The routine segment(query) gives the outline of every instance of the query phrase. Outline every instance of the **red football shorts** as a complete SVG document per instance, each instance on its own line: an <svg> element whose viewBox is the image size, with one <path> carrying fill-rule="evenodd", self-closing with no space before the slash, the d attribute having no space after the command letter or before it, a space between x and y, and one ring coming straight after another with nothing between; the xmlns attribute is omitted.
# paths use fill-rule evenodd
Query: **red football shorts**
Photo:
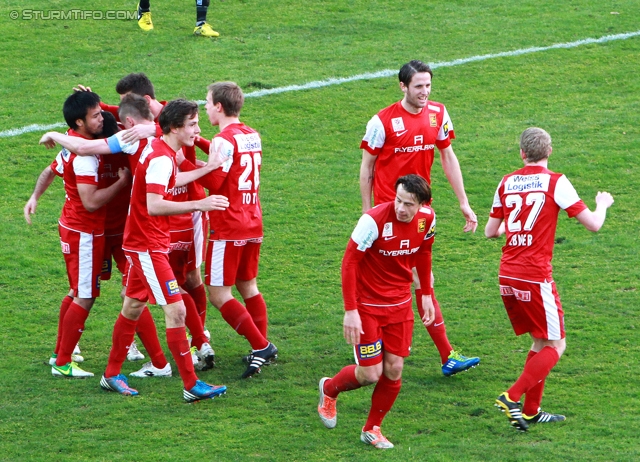
<svg viewBox="0 0 640 462"><path fill-rule="evenodd" d="M556 287L555 282L536 282L500 276L499 279L501 296L506 310L516 335L530 333L533 337L548 340L557 340L565 338L564 314Z"/></svg>
<svg viewBox="0 0 640 462"><path fill-rule="evenodd" d="M169 264L169 258L167 254L159 252L135 252L125 250L125 254L130 266L127 278L126 296L145 302L148 300L153 304L157 304L163 306L181 301L181 297L178 283Z"/></svg>
<svg viewBox="0 0 640 462"><path fill-rule="evenodd" d="M101 280L108 280L111 278L112 268L112 261L115 261L117 268L121 274L125 274L126 270L127 261L122 248L123 233L115 234L110 234L106 231L105 236L105 240Z"/></svg>
<svg viewBox="0 0 640 462"><path fill-rule="evenodd" d="M195 262L195 256L193 250L194 245L193 240L194 234L192 229L181 231L174 231L170 232L171 241L170 245L169 262L179 286L185 285L187 273L192 270L196 269Z"/></svg>
<svg viewBox="0 0 640 462"><path fill-rule="evenodd" d="M372 366L383 362L384 351L403 357L408 357L410 353L414 320L411 300L399 307L391 309L367 309L359 306L358 310L361 320L363 333L360 338L360 343L354 347L354 354L357 364L364 367Z"/></svg>
<svg viewBox="0 0 640 462"><path fill-rule="evenodd" d="M236 241L230 241L210 240L207 250L207 255L205 273L205 284L216 287L225 286L235 286L236 280L247 281L257 278L258 272L259 257L262 238L255 239Z"/></svg>
<svg viewBox="0 0 640 462"><path fill-rule="evenodd" d="M65 260L70 289L74 290L78 298L94 298L100 296L100 276L102 269L102 261L104 249L104 233L99 235L81 232L69 229L59 225L59 232L62 252Z"/></svg>

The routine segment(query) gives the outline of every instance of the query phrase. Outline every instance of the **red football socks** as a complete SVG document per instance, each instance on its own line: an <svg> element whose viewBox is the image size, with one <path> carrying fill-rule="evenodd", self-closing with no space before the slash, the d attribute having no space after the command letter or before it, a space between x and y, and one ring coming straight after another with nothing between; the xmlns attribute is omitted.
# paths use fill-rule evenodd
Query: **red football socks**
<svg viewBox="0 0 640 462"><path fill-rule="evenodd" d="M157 330L154 320L147 305L145 306L138 321L136 328L136 332L148 354L154 367L161 369L165 367L167 363L167 361L159 341Z"/></svg>
<svg viewBox="0 0 640 462"><path fill-rule="evenodd" d="M531 388L526 392L524 405L523 408L523 413L529 416L533 416L537 414L540 406L543 394L545 382L546 378L540 382L536 385ZM531 350L528 353L525 365L538 353Z"/></svg>
<svg viewBox="0 0 640 462"><path fill-rule="evenodd" d="M125 317L120 313L113 328L112 341L112 345L105 374L105 377L113 377L120 374L122 365L126 358L129 347L133 341L137 323L137 321L131 320Z"/></svg>
<svg viewBox="0 0 640 462"><path fill-rule="evenodd" d="M202 284L195 288L189 290L185 289L194 301L203 326L205 325L207 309L207 302L208 304L207 296L204 284Z"/></svg>
<svg viewBox="0 0 640 462"><path fill-rule="evenodd" d="M257 328L245 306L235 299L231 299L220 308L220 312L224 320L239 334L245 337L249 342L253 350L260 350L266 348L269 343Z"/></svg>
<svg viewBox="0 0 640 462"><path fill-rule="evenodd" d="M549 373L558 361L560 357L554 347L546 346L525 363L524 371L518 379L507 392L511 400L517 402L525 394L541 382L545 380Z"/></svg>
<svg viewBox="0 0 640 462"><path fill-rule="evenodd" d="M339 393L360 388L362 386L358 381L355 374L356 365L351 365L345 367L337 374L332 378L324 382L324 391L325 395L331 398L336 398Z"/></svg>
<svg viewBox="0 0 640 462"><path fill-rule="evenodd" d="M62 334L56 363L59 367L71 362L71 355L83 332L86 320L90 312L86 310L72 300L66 312L62 325Z"/></svg>
<svg viewBox="0 0 640 462"><path fill-rule="evenodd" d="M383 373L380 377L374 389L372 396L372 405L365 425L362 431L369 431L375 426L381 426L382 421L393 405L401 389L402 380L400 379L394 381L386 377Z"/></svg>
<svg viewBox="0 0 640 462"><path fill-rule="evenodd" d="M62 337L63 325L63 321L70 304L73 302L73 297L68 295L64 297L61 303L59 314L59 320L56 345L54 351L57 354L59 350Z"/></svg>
<svg viewBox="0 0 640 462"><path fill-rule="evenodd" d="M440 355L442 364L446 363L450 354L453 349L448 339L444 322L440 307L433 291L431 293L435 311L435 319L433 323L426 328ZM418 310L421 319L424 315L424 310L422 304L422 289L416 289L415 293Z"/></svg>
<svg viewBox="0 0 640 462"><path fill-rule="evenodd" d="M254 323L264 338L267 338L267 329L268 325L267 306L261 293L255 296L244 300L247 310L251 316Z"/></svg>
<svg viewBox="0 0 640 462"><path fill-rule="evenodd" d="M199 314L194 301L189 294L181 293L186 310L185 323L192 337L192 345L199 349L201 348L203 343L207 343L208 341L207 337L205 336L201 318Z"/></svg>
<svg viewBox="0 0 640 462"><path fill-rule="evenodd" d="M194 387L198 379L195 372L188 341L186 337L186 331L185 327L178 327L174 328L166 328L167 343L178 369L186 390L189 390Z"/></svg>

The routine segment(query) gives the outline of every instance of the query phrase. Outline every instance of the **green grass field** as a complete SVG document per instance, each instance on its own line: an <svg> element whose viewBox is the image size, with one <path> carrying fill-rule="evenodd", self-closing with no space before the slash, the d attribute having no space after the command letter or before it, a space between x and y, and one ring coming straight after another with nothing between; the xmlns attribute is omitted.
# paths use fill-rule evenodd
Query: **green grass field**
<svg viewBox="0 0 640 462"><path fill-rule="evenodd" d="M338 428L326 431L317 417L317 381L352 361L352 353L342 337L342 306L339 269L344 249L360 213L358 147L369 117L402 97L395 77L359 80L331 86L248 98L241 118L263 134L264 154L261 187L265 232L259 282L270 309L270 336L280 349L279 362L251 380L240 380L247 345L210 306L208 322L219 365L199 377L229 386L227 397L189 406L182 403L180 378L130 381L142 394L132 400L100 391L98 381L107 361L113 323L120 309L118 278L104 284L81 341L86 367L98 377L87 380L54 380L46 363L55 341L58 306L68 287L57 234L57 220L65 195L59 179L42 198L31 227L21 215L37 176L56 154L37 144L42 130L13 136L5 132L30 125L62 123L61 106L75 84L89 85L107 102L116 104L115 82L128 72L146 72L153 81L160 100L181 97L202 101L212 80L235 80L248 92L394 69L413 58L435 63L639 31L640 5L630 0L440 2L336 0L296 2L241 0L212 1L208 19L223 36L214 40L193 37L194 2L152 2L155 30L145 35L133 21L11 20L10 13L26 9L25 2L6 0L0 7L0 147L2 244L0 255L0 293L3 301L0 334L0 460L359 460L526 461L531 460L638 461L639 368L638 293L639 166L635 156L640 148L640 81L637 76L640 37L436 67L431 99L445 103L455 125L454 148L461 163L468 197L481 222L476 235L462 234L462 214L437 160L433 172L434 207L438 215L438 234L434 249L436 288L452 343L466 354L482 356L480 367L449 379L441 375L437 352L423 327L416 325L412 356L406 360L402 392L382 428L397 448L383 453L359 443L359 431L367 416L372 387L340 395ZM534 427L526 434L517 434L492 404L495 397L518 378L530 341L513 335L496 287L501 241L485 239L482 232L499 179L519 167L518 136L533 124L547 129L555 141L549 168L566 173L591 209L597 190L611 191L616 201L601 232L593 235L561 214L554 260L555 277L566 313L567 352L548 378L543 408L567 415L565 423ZM56 0L28 2L30 10L134 10L135 0L113 0L96 4ZM215 135L202 111L203 136ZM162 310L153 308L162 339ZM141 364L125 363L123 373L135 371Z"/></svg>

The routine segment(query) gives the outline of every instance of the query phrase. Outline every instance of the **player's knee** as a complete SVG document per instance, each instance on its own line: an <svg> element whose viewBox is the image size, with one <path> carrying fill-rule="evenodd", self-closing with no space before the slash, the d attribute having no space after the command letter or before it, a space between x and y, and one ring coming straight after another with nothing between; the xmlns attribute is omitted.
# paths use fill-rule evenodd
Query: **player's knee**
<svg viewBox="0 0 640 462"><path fill-rule="evenodd" d="M374 366L364 367L359 366L356 372L356 377L361 385L366 386L377 382L382 374L382 363L381 363Z"/></svg>

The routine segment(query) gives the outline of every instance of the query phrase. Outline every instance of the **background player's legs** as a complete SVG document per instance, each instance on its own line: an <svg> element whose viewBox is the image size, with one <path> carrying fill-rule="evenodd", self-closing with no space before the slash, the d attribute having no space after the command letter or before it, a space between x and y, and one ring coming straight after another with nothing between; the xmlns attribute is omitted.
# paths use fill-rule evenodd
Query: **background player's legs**
<svg viewBox="0 0 640 462"><path fill-rule="evenodd" d="M433 291L431 292L432 298L435 310L435 319L433 323L426 328L440 355L442 364L446 363L450 354L453 349L447 337L446 328L438 301L437 300ZM424 310L422 304L422 290L418 287L416 287L415 294L418 311L421 319L424 315Z"/></svg>
<svg viewBox="0 0 640 462"><path fill-rule="evenodd" d="M158 369L164 369L168 363L160 344L156 326L152 315L146 303L137 322L136 332L139 337L151 360L153 366Z"/></svg>
<svg viewBox="0 0 640 462"><path fill-rule="evenodd" d="M138 7L138 23L140 28L146 31L153 30L153 24L151 19L150 4L150 0L140 0Z"/></svg>
<svg viewBox="0 0 640 462"><path fill-rule="evenodd" d="M197 310L202 322L202 325L205 326L207 305L207 296L200 272L200 268L188 272L186 276L186 281L183 288L191 297L195 303Z"/></svg>
<svg viewBox="0 0 640 462"><path fill-rule="evenodd" d="M194 346L198 349L200 349L204 343L208 343L208 340L204 332L202 321L200 317L195 303L190 294L181 288L181 293L185 307L186 312L185 319L185 323L192 337L192 346Z"/></svg>
<svg viewBox="0 0 640 462"><path fill-rule="evenodd" d="M446 328L440 307L433 290L434 280L433 272L431 274L431 283L432 289L431 294L435 311L435 319L433 323L426 328L440 355L442 367L442 371L445 376L450 376L460 372L465 371L478 365L481 360L477 357L466 357L455 351L448 339ZM424 317L424 310L422 304L422 297L423 293L421 289L419 279L415 268L413 268L414 282L416 302L420 318Z"/></svg>
<svg viewBox="0 0 640 462"><path fill-rule="evenodd" d="M210 2L210 0L196 0L196 26L194 30L194 34L206 37L216 37L220 35L219 33L212 29L212 28L206 21L207 13Z"/></svg>
<svg viewBox="0 0 640 462"><path fill-rule="evenodd" d="M262 335L267 339L268 323L267 307L262 295L259 291L257 285L257 279L254 278L248 281L236 280L236 286L244 301L247 310L253 320L254 323Z"/></svg>
<svg viewBox="0 0 640 462"><path fill-rule="evenodd" d="M239 334L245 337L249 342L253 350L261 350L267 347L269 343L256 326L246 307L233 297L230 286L207 286L210 301L220 312L224 320Z"/></svg>

